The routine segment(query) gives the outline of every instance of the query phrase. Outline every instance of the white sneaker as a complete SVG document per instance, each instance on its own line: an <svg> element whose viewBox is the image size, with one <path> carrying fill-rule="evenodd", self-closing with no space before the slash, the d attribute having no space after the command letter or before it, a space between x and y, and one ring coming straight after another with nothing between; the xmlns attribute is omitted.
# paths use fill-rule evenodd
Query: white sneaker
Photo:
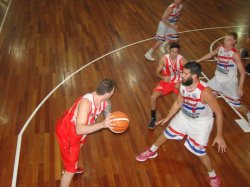
<svg viewBox="0 0 250 187"><path fill-rule="evenodd" d="M147 60L151 61L155 61L155 57L154 59L150 54L147 53L144 55Z"/></svg>

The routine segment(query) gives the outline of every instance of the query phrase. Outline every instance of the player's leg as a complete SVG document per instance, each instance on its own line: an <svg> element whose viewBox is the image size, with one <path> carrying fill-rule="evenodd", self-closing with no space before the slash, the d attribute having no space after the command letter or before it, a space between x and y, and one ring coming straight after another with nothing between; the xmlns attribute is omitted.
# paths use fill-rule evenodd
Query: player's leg
<svg viewBox="0 0 250 187"><path fill-rule="evenodd" d="M162 97L162 92L161 92L154 90L151 96L151 120L149 124L148 123L148 128L151 129L155 128L156 116L156 106L157 100L161 95Z"/></svg>
<svg viewBox="0 0 250 187"><path fill-rule="evenodd" d="M222 93L226 98L227 102L232 106L234 106L237 110L245 115L246 115L249 125L250 123L250 113L249 108L245 106L245 105L241 103L240 98L240 97L237 92L238 86L238 80L236 79L232 80L231 80L224 83L222 87Z"/></svg>
<svg viewBox="0 0 250 187"><path fill-rule="evenodd" d="M203 156L199 156L199 160L200 159L202 163L205 167L208 173L210 181L210 186L215 187L219 187L220 183L220 179L219 178L216 174L214 170L210 159L208 155L207 154Z"/></svg>
<svg viewBox="0 0 250 187"><path fill-rule="evenodd" d="M65 171L61 179L60 186L61 187L69 187L72 179L75 173L73 172L71 172Z"/></svg>
<svg viewBox="0 0 250 187"><path fill-rule="evenodd" d="M210 185L214 187L217 187L220 183L219 177L216 174L214 170L210 159L206 152L207 145L209 138L213 125L214 120L215 119L212 118L201 121L195 121L189 122L189 127L187 131L188 136L185 142L185 145L187 149L195 155L198 156L202 163L205 167L208 173L210 181Z"/></svg>
<svg viewBox="0 0 250 187"><path fill-rule="evenodd" d="M161 145L162 145L168 141L168 139L182 140L185 135L186 128L184 116L183 116L182 112L179 112L172 120L170 123L170 125L164 130L163 134L160 135L150 148L143 152L137 155L136 158L137 161L145 161L150 158L154 158L158 156L157 151Z"/></svg>
<svg viewBox="0 0 250 187"><path fill-rule="evenodd" d="M155 59L152 55L157 48L165 41L165 37L167 29L167 28L161 21L158 25L158 27L157 32L155 37L157 41L154 44L145 54L145 58L150 61L155 61Z"/></svg>
<svg viewBox="0 0 250 187"><path fill-rule="evenodd" d="M165 53L169 53L170 52L169 47L169 45L173 42L178 42L179 38L179 36L177 32L175 32L177 31L173 29L168 27L165 38L165 41L161 44L160 49L161 52L165 54Z"/></svg>

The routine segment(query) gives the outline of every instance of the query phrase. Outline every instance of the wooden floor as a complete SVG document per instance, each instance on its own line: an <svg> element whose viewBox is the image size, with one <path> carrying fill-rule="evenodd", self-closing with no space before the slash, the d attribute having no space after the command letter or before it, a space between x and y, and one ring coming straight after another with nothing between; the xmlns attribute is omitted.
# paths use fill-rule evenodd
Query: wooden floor
<svg viewBox="0 0 250 187"><path fill-rule="evenodd" d="M59 186L61 175L62 165L59 150L54 133L56 120L75 100L79 96L89 91L93 91L100 80L106 77L114 79L119 84L112 99L113 111L119 110L128 113L130 120L130 128L126 133L118 135L106 130L100 131L89 136L89 140L81 152L80 163L86 170L85 174L74 177L71 186L103 186L146 187L209 186L207 174L200 161L183 146L183 141L179 142L173 141L166 144L159 149L159 155L156 159L140 163L135 160L135 155L151 145L162 132L163 126L159 127L153 131L148 131L147 126L150 116L150 95L158 80L155 74L156 62L148 63L144 58L144 54L153 43L153 39L127 47L96 60L99 57L112 51L136 42L154 37L158 23L166 6L172 1L168 0L125 0L45 0L13 0L6 21L0 34L0 162L0 187L11 186L17 142L17 137L24 125L28 125L23 134L18 169L16 186L22 187L31 186L51 187ZM250 18L250 0L230 0L226 1L206 0L184 0L184 11L179 22L181 53L189 60L194 60L208 52L211 44L229 31L236 31L239 35L238 48L246 45L244 38ZM219 100L224 112L224 137L228 146L226 154L218 154L216 147L209 146L208 151L216 171L222 180L222 186L227 187L239 186L243 187L250 186L250 133L244 133L234 120L238 117L233 111L223 100ZM174 96L168 95L158 100L158 119L166 115L173 102ZM243 100L250 106L250 76L246 77ZM210 79L213 75L215 67L214 62L207 62L202 65L205 73ZM54 88L80 68L81 70L52 92ZM210 146L217 128L214 128L209 144ZM161 53L157 52L155 57L160 58ZM209 28L202 30L196 29Z"/></svg>

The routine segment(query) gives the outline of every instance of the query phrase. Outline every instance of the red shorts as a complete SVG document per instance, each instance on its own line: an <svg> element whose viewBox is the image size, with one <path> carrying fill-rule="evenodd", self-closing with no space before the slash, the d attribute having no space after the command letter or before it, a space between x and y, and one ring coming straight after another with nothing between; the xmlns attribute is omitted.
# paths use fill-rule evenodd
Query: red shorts
<svg viewBox="0 0 250 187"><path fill-rule="evenodd" d="M68 119L68 113L65 113L58 121L56 127L56 133L59 146L65 170L69 172L75 173L78 167L78 162L80 151L80 145L85 143L87 141L87 137L82 140L82 135L77 135L75 129L75 125L69 120Z"/></svg>
<svg viewBox="0 0 250 187"><path fill-rule="evenodd" d="M164 95L165 95L169 93L174 92L176 94L180 93L179 92L179 90L180 89L176 88L178 83L164 82L166 81L161 80L158 84L154 90L155 91L161 92L163 96Z"/></svg>

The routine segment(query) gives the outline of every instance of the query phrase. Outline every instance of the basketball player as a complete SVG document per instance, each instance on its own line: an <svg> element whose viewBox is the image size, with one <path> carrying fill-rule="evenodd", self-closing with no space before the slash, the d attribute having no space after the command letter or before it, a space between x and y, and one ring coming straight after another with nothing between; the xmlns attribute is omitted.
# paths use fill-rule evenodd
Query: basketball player
<svg viewBox="0 0 250 187"><path fill-rule="evenodd" d="M58 121L56 127L56 132L57 138L61 153L62 158L64 165L65 171L61 179L60 187L68 187L75 173L81 173L85 171L78 167L78 160L80 152L80 149L87 140L87 135L95 132L101 129L111 127L112 118L109 114L111 109L110 103L108 107L108 102L114 92L115 84L112 80L105 79L100 82L95 92L85 94L78 99L76 101L70 109L66 111L63 115ZM95 122L97 118L103 110L106 118L104 121L97 123Z"/></svg>
<svg viewBox="0 0 250 187"><path fill-rule="evenodd" d="M239 53L234 46L237 40L237 34L233 32L229 32L231 33L226 34L224 41L224 45L218 47L213 51L209 53L197 60L197 62L201 62L211 58L217 55L217 67L215 72L215 76L210 80L208 82L208 86L216 93L222 93L226 98L229 104L233 106L239 111L243 113L247 116L248 122L250 122L250 113L247 107L243 105L241 105L240 98L243 94L243 86L245 78L245 70ZM237 73L238 69L240 74L238 82Z"/></svg>
<svg viewBox="0 0 250 187"><path fill-rule="evenodd" d="M165 48L169 41L176 41L178 40L178 36L177 31L178 33L178 27L176 24L181 13L183 5L182 2L182 0L174 0L174 3L173 3L167 7L163 15L161 20L158 25L158 29L155 37L157 41L149 50L145 55L145 58L150 61L155 61L155 58L152 57L152 54L161 44L162 46L161 50L164 54L165 52Z"/></svg>
<svg viewBox="0 0 250 187"><path fill-rule="evenodd" d="M200 64L193 62L188 62L184 67L182 75L182 84L180 87L180 92L167 117L157 122L157 126L159 124L163 125L167 122L177 113L177 115L170 121L168 126L148 150L136 156L136 160L141 161L145 161L148 159L157 157L157 152L158 148L170 139L180 140L187 136L185 143L186 148L195 155L198 156L202 163L207 169L210 181L210 185L213 187L219 186L220 180L214 170L209 157L206 152L207 145L214 121L213 112L216 114L217 133L212 145L218 144L218 152L226 152L226 145L222 136L223 118L223 114L219 105L211 90L207 87L205 83L200 81L199 78L202 70ZM181 107L181 111L177 112Z"/></svg>
<svg viewBox="0 0 250 187"><path fill-rule="evenodd" d="M180 46L176 43L174 42L170 44L170 50L169 48L170 53L163 56L160 60L158 65L156 69L156 73L157 77L161 79L157 86L154 90L151 96L151 120L148 126L149 129L154 129L156 120L156 104L157 100L159 97L167 94L173 92L178 95L178 90L181 80L181 72L185 63L187 62L185 58L181 55L179 54Z"/></svg>

